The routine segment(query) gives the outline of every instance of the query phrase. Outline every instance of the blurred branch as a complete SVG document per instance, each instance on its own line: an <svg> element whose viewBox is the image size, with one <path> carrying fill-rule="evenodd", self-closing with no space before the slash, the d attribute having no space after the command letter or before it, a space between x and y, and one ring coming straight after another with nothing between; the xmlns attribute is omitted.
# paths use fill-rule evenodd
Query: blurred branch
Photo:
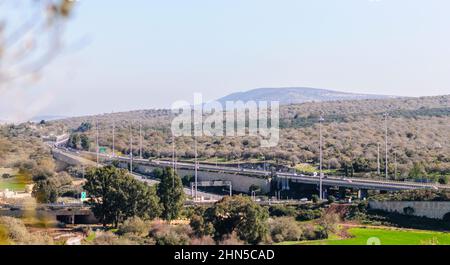
<svg viewBox="0 0 450 265"><path fill-rule="evenodd" d="M15 81L27 78L31 76L35 76L58 55L62 48L61 40L64 32L64 27L72 11L76 1L72 0L16 0L13 2L0 1L0 8L5 10L4 17L0 17L0 91ZM29 18L24 19L30 12Z"/></svg>

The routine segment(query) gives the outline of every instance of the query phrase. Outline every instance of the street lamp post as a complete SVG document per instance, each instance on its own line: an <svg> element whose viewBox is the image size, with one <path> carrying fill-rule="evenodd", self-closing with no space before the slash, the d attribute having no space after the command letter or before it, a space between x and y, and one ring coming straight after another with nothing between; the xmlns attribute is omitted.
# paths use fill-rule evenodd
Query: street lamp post
<svg viewBox="0 0 450 265"><path fill-rule="evenodd" d="M96 148L96 157L97 167L99 167L99 133L98 124L98 120L96 120Z"/></svg>
<svg viewBox="0 0 450 265"><path fill-rule="evenodd" d="M194 141L195 163L194 167L195 169L195 199L197 202L198 198L198 165L197 158L198 154L197 149L197 140L195 135L194 137Z"/></svg>
<svg viewBox="0 0 450 265"><path fill-rule="evenodd" d="M322 123L324 120L324 119L321 114L319 121L319 128L320 142L319 146L320 152L319 158L320 162L319 167L319 190L320 194L319 196L320 200L323 200L323 185L322 181L323 175L323 170L322 166L323 162L323 145L322 140L323 142L322 135Z"/></svg>
<svg viewBox="0 0 450 265"><path fill-rule="evenodd" d="M386 113L384 114L385 120L385 175L386 181L388 178L388 113Z"/></svg>
<svg viewBox="0 0 450 265"><path fill-rule="evenodd" d="M132 125L130 125L130 172L132 175L133 171L133 138L132 129Z"/></svg>
<svg viewBox="0 0 450 265"><path fill-rule="evenodd" d="M142 147L143 149L142 134L142 125L140 121L139 126L139 158L141 159L143 158Z"/></svg>
<svg viewBox="0 0 450 265"><path fill-rule="evenodd" d="M112 156L115 157L115 121L113 116L112 136Z"/></svg>

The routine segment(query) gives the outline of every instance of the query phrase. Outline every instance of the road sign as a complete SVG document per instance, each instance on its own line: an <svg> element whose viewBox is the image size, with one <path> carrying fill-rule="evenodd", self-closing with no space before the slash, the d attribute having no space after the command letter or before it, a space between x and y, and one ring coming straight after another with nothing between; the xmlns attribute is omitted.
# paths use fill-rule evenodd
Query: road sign
<svg viewBox="0 0 450 265"><path fill-rule="evenodd" d="M99 153L106 153L107 150L106 147L99 147Z"/></svg>
<svg viewBox="0 0 450 265"><path fill-rule="evenodd" d="M81 196L80 197L81 201L85 201L87 198L87 193L85 192L81 192Z"/></svg>

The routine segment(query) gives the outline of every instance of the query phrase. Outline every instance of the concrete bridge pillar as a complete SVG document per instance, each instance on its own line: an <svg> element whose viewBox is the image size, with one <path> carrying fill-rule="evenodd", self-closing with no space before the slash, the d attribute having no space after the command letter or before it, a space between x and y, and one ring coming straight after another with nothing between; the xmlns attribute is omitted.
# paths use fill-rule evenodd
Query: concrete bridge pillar
<svg viewBox="0 0 450 265"><path fill-rule="evenodd" d="M328 193L329 193L327 188L325 187L323 187L322 196L322 198L327 199L328 197Z"/></svg>
<svg viewBox="0 0 450 265"><path fill-rule="evenodd" d="M358 192L358 198L362 200L362 199L366 199L368 196L368 190L366 189L359 189Z"/></svg>

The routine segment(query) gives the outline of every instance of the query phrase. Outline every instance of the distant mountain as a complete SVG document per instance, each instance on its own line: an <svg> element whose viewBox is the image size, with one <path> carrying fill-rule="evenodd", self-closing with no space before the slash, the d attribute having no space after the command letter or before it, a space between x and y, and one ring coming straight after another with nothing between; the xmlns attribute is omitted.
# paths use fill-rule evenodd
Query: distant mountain
<svg viewBox="0 0 450 265"><path fill-rule="evenodd" d="M259 101L279 101L281 105L295 104L314 101L317 102L325 101L348 100L375 99L379 99L394 98L394 96L349 93L324 89L311 88L305 87L288 87L284 88L260 88L247 91L234 93L218 99L219 102L223 104L227 101L236 101L240 100L245 102L250 100Z"/></svg>

